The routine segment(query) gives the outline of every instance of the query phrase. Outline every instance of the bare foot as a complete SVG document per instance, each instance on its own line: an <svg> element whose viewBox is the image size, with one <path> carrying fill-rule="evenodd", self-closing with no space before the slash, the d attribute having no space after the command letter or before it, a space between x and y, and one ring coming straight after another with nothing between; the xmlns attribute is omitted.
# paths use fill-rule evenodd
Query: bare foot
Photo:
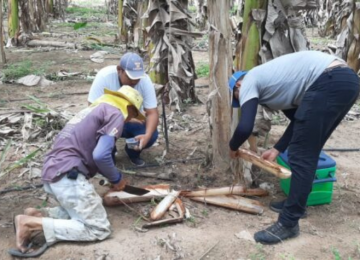
<svg viewBox="0 0 360 260"><path fill-rule="evenodd" d="M41 214L43 213L39 210L34 208L28 208L24 210L24 214L29 216L40 217L45 217Z"/></svg>
<svg viewBox="0 0 360 260"><path fill-rule="evenodd" d="M28 216L24 215L19 215L15 217L16 235L16 245L19 250L24 253L25 252L26 252L28 248L27 247L28 241L30 237L31 233L31 230L25 225L25 221Z"/></svg>

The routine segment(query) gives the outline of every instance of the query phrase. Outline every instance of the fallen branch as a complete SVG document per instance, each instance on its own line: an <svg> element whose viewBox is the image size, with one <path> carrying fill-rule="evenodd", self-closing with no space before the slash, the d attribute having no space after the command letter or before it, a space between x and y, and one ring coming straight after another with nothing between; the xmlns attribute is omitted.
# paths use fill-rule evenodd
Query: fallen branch
<svg viewBox="0 0 360 260"><path fill-rule="evenodd" d="M68 48L75 49L77 48L76 44L67 42L48 41L37 40L31 40L27 42L27 46L34 47L55 47Z"/></svg>
<svg viewBox="0 0 360 260"><path fill-rule="evenodd" d="M217 188L201 189L194 191L183 191L182 190L181 195L187 197L204 197L211 196L228 195L232 195L253 196L267 196L268 192L264 190L259 188L253 189L248 189L240 185L236 185L236 186L225 187Z"/></svg>
<svg viewBox="0 0 360 260"><path fill-rule="evenodd" d="M144 224L142 227L143 229L146 228L150 228L155 227L166 224L174 224L183 222L184 217L178 217L180 218L175 218L160 220Z"/></svg>
<svg viewBox="0 0 360 260"><path fill-rule="evenodd" d="M22 191L32 189L42 188L43 186L43 184L34 184L36 185L25 186L21 187L9 188L2 190L0 190L0 195L10 192L15 191Z"/></svg>
<svg viewBox="0 0 360 260"><path fill-rule="evenodd" d="M225 195L221 196L201 197L190 197L190 199L195 201L202 202L206 204L211 204L227 208L234 209L240 211L253 214L261 214L264 212L264 208L262 204L258 201L245 198L233 195L229 195L223 196Z"/></svg>
<svg viewBox="0 0 360 260"><path fill-rule="evenodd" d="M278 177L282 179L290 178L291 176L291 171L274 162L262 159L260 156L253 152L249 150L244 149L240 149L237 151L237 155L241 158L263 169L268 172L273 174Z"/></svg>
<svg viewBox="0 0 360 260"><path fill-rule="evenodd" d="M217 245L220 241L219 239L215 244L205 251L199 259L200 260L202 260L207 254L211 252L211 250L213 250Z"/></svg>
<svg viewBox="0 0 360 260"><path fill-rule="evenodd" d="M164 173L166 172L161 173L145 172L135 172L127 171L127 169L123 170L121 170L124 174L128 174L134 176L140 177L153 178L164 180L174 180L175 176L175 174L171 172L169 173Z"/></svg>
<svg viewBox="0 0 360 260"><path fill-rule="evenodd" d="M174 163L180 162L184 163L190 161L194 161L203 160L207 159L204 157L198 157L198 158L180 159L178 159L166 161L160 164L158 163L151 164L147 164L143 166L140 166L128 168L125 170L134 170L142 168L156 167L160 167L166 165L170 165Z"/></svg>

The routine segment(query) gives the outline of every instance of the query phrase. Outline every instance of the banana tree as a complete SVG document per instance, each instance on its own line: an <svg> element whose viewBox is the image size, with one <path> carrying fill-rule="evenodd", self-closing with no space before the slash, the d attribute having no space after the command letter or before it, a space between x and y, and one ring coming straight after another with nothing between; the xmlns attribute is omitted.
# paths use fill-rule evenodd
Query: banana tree
<svg viewBox="0 0 360 260"><path fill-rule="evenodd" d="M360 62L359 58L360 52L360 37L359 39L360 31L360 1L359 0L355 1L343 1L340 5L340 11L337 18L341 27L341 31L337 38L336 47L336 55L347 61L348 64L354 71L359 72L360 66Z"/></svg>
<svg viewBox="0 0 360 260"><path fill-rule="evenodd" d="M210 82L210 92L208 100L210 104L206 105L211 109L211 119L212 157L213 164L222 169L228 168L230 164L229 155L228 157L229 148L228 143L230 139L230 129L229 127L231 123L230 112L230 98L227 81L231 73L232 63L231 38L231 30L229 20L224 18L223 15L228 16L230 8L230 0L219 1L213 0L209 0L207 4L208 8L208 19L211 29L209 35L209 48L210 70L209 80Z"/></svg>
<svg viewBox="0 0 360 260"><path fill-rule="evenodd" d="M172 92L177 97L179 101L186 99L191 100L196 100L194 88L195 70L190 47L192 37L200 36L203 34L190 32L191 17L187 11L188 0L177 1L171 0L150 0L148 8L143 17L148 20L149 25L146 30L151 40L150 47L150 66L151 70L150 75L155 83L162 84L169 82L168 86Z"/></svg>
<svg viewBox="0 0 360 260"><path fill-rule="evenodd" d="M16 37L19 33L20 29L19 21L19 17L18 0L8 0L8 30L9 40L18 38Z"/></svg>
<svg viewBox="0 0 360 260"><path fill-rule="evenodd" d="M3 9L2 11L3 2L4 1L0 0L0 49L1 63L4 64L6 63L6 58L4 48L3 30Z"/></svg>

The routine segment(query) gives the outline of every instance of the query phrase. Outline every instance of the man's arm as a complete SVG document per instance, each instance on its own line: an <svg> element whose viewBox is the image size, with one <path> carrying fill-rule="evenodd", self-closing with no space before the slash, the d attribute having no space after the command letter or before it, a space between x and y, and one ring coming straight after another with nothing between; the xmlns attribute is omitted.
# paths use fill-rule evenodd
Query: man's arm
<svg viewBox="0 0 360 260"><path fill-rule="evenodd" d="M158 110L157 108L154 108L150 109L144 109L146 114L146 131L144 135L139 135L135 138L139 141L140 141L140 149L143 149L147 144L151 138L157 127L159 120L159 115Z"/></svg>
<svg viewBox="0 0 360 260"><path fill-rule="evenodd" d="M93 159L95 163L101 174L107 178L111 183L115 184L119 183L122 178L122 175L117 169L112 158L112 151L115 145L116 140L114 136L106 135L102 135L99 139L97 144L93 152Z"/></svg>
<svg viewBox="0 0 360 260"><path fill-rule="evenodd" d="M241 108L241 114L240 121L234 133L229 145L230 145L230 149L233 151L237 151L240 146L248 139L252 132L256 115L258 103L258 99L257 98L253 98L245 103Z"/></svg>

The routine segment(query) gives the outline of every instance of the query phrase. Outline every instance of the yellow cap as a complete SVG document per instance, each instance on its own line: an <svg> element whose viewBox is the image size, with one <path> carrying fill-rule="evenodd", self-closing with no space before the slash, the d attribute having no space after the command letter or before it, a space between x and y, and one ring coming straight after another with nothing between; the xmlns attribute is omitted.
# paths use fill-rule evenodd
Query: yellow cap
<svg viewBox="0 0 360 260"><path fill-rule="evenodd" d="M138 91L132 87L125 85L123 87L122 85L118 91L112 91L108 89L104 88L104 93L107 94L113 95L124 99L128 101L131 105L135 106L138 111L138 115L137 119L141 120L145 120L145 117L143 113L141 113L140 109L144 100Z"/></svg>

